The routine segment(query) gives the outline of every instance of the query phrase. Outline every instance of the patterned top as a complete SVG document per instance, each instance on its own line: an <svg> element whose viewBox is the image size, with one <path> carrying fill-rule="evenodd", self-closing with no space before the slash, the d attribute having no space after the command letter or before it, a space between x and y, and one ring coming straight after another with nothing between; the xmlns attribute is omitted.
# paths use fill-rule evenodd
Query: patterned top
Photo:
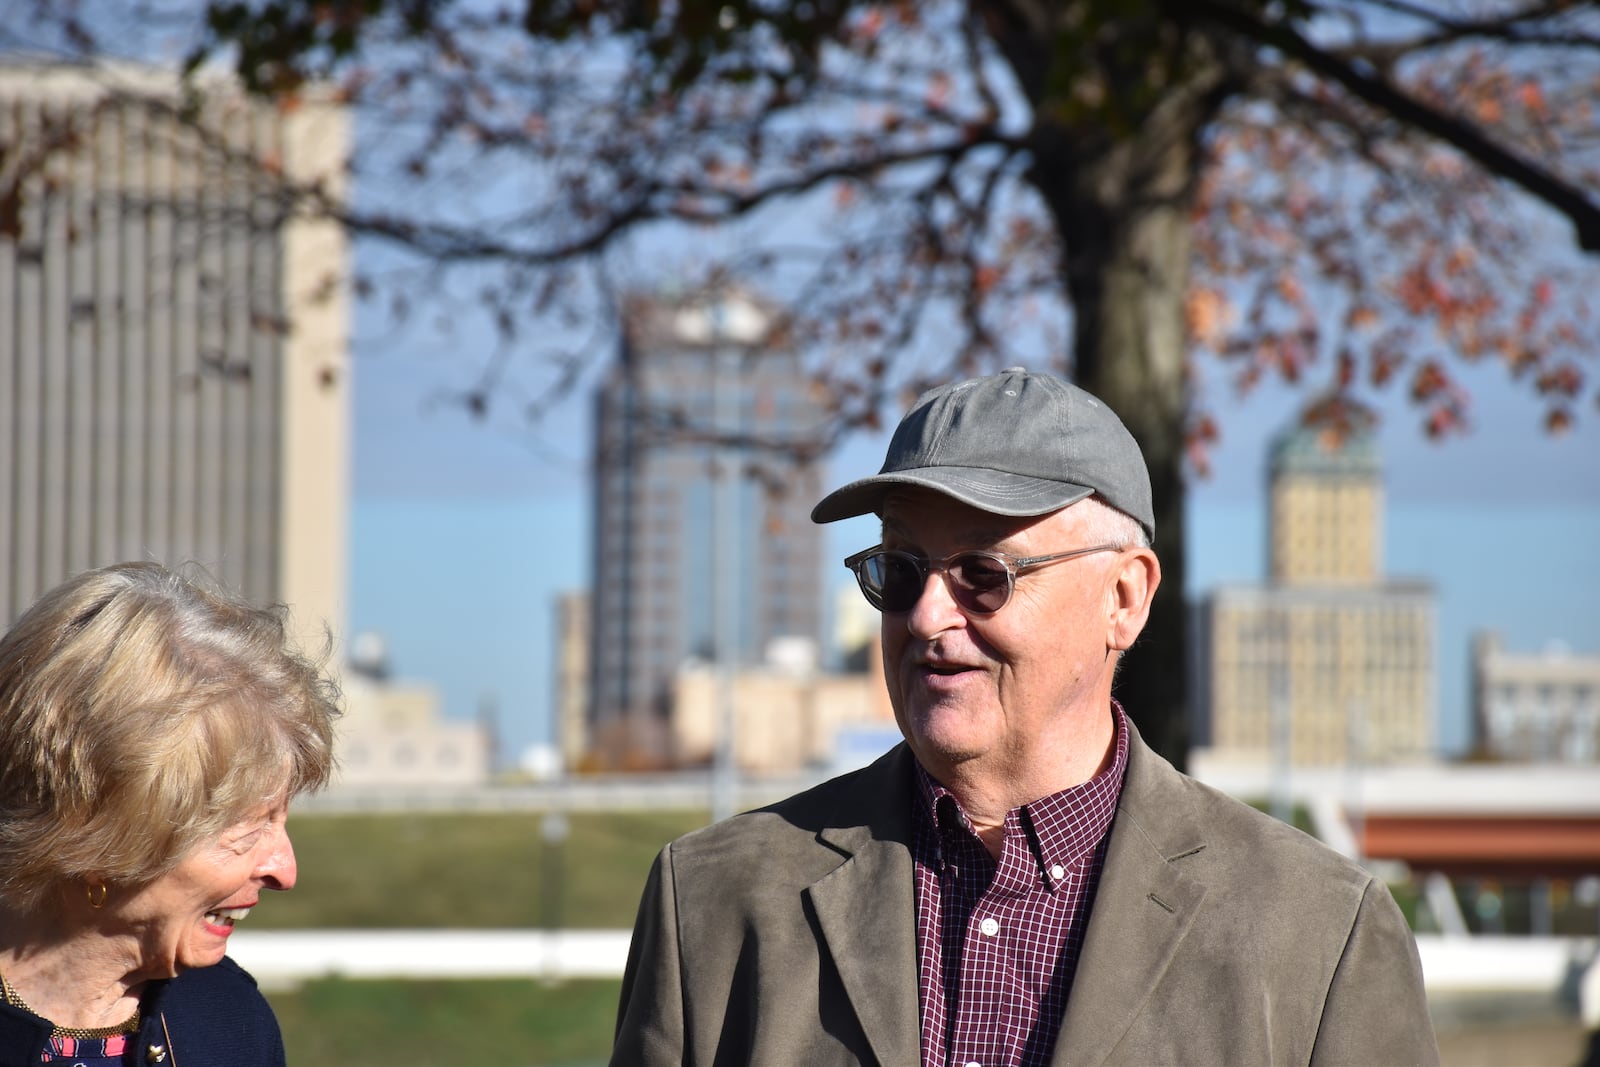
<svg viewBox="0 0 1600 1067"><path fill-rule="evenodd" d="M79 1067L122 1067L127 1046L132 1039L131 1033L109 1037L95 1038L82 1038L59 1036L52 1036L40 1056L40 1063L64 1063Z"/></svg>
<svg viewBox="0 0 1600 1067"><path fill-rule="evenodd" d="M1050 1060L1067 1003L1127 764L1128 730L1122 708L1114 702L1115 742L1111 765L1088 782L1009 811L1004 820L1002 851L997 864L955 797L918 766L914 810L914 848L923 1067L1045 1067Z"/></svg>

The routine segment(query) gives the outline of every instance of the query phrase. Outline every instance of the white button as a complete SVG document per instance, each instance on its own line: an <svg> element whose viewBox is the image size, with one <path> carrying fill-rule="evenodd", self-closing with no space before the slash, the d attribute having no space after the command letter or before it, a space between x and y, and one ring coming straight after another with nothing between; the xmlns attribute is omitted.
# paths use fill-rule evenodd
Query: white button
<svg viewBox="0 0 1600 1067"><path fill-rule="evenodd" d="M992 937L997 934L1000 928L998 921L991 917L983 919L980 925L980 929L982 934L987 937Z"/></svg>
<svg viewBox="0 0 1600 1067"><path fill-rule="evenodd" d="M1056 880L1062 879L1066 873L1063 865L1057 864L1051 867L1050 872L1051 877Z"/></svg>
<svg viewBox="0 0 1600 1067"><path fill-rule="evenodd" d="M963 1066L966 1067L983 1067L978 1061L970 1061Z"/></svg>

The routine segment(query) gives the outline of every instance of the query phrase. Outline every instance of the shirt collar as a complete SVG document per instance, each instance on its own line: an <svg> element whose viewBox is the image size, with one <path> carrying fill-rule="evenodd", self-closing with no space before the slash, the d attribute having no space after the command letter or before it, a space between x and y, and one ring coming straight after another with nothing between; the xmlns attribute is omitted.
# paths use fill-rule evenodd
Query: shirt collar
<svg viewBox="0 0 1600 1067"><path fill-rule="evenodd" d="M1087 858L1109 830L1117 806L1127 766L1130 732L1123 707L1113 698L1111 708L1114 727L1111 762L1089 781L1037 799L1006 814L1006 834L1017 832L1028 834L1028 845L1047 884L1054 886ZM972 823L955 795L915 762L915 821L933 832L928 837L936 852L927 859L935 869L942 871L946 861L939 834L941 806L954 813L965 832L973 833Z"/></svg>

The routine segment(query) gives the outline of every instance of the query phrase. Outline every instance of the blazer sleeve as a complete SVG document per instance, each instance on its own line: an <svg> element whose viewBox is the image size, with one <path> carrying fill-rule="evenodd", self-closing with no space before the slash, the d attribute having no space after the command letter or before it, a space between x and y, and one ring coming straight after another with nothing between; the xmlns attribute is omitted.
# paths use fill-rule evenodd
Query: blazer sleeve
<svg viewBox="0 0 1600 1067"><path fill-rule="evenodd" d="M671 844L658 853L645 885L632 936L622 985L614 1045L610 1061L613 1067L647 1067L686 1064L684 1006L675 889L672 870Z"/></svg>
<svg viewBox="0 0 1600 1067"><path fill-rule="evenodd" d="M1394 900L1380 880L1369 880L1327 994L1311 1060L1313 1067L1380 1064L1437 1067L1440 1058L1426 1000L1421 965L1414 938Z"/></svg>

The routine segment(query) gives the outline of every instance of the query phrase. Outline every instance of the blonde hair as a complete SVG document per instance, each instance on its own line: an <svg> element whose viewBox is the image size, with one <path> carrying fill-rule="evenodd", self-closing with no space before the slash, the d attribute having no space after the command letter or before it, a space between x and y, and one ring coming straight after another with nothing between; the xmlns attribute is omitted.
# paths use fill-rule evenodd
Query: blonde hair
<svg viewBox="0 0 1600 1067"><path fill-rule="evenodd" d="M339 695L333 681L288 645L283 607L254 607L200 574L179 574L153 562L118 564L78 575L44 595L0 641L0 905L27 915L46 909L65 886L95 878L113 886L147 884L170 870L190 851L265 804L324 786L333 770L332 737Z"/></svg>

